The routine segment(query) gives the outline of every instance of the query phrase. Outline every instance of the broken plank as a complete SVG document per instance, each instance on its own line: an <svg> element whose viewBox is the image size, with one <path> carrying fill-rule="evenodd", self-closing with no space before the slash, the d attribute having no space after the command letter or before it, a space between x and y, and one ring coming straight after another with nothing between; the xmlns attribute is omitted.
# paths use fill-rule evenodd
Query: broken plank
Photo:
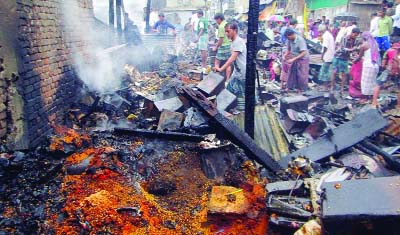
<svg viewBox="0 0 400 235"><path fill-rule="evenodd" d="M342 218L351 219L355 219L385 217L390 217L394 216L399 218L400 214L399 213L400 197L397 196L400 194L400 176L395 176L393 177L385 177L366 179L353 180L338 182L331 182L322 184L322 189L324 190L325 194L322 205L322 218L325 220L334 220Z"/></svg>
<svg viewBox="0 0 400 235"><path fill-rule="evenodd" d="M229 138L236 144L243 149L249 153L252 158L264 166L268 169L275 173L282 171L283 169L273 158L270 154L266 152L258 146L252 138L243 131L232 121L228 119L222 114L218 111L216 105L210 101L200 92L187 87L181 87L176 90L185 96L200 107L200 109L213 119L219 127L223 129L227 133Z"/></svg>
<svg viewBox="0 0 400 235"><path fill-rule="evenodd" d="M161 138L170 140L187 141L196 142L200 142L204 140L204 136L200 135L196 135L183 133L174 132L162 131L158 131L142 129L122 128L115 128L113 133L120 134L124 134L141 136L146 137L157 138Z"/></svg>
<svg viewBox="0 0 400 235"><path fill-rule="evenodd" d="M369 141L368 140L364 140L364 141L360 143L360 145L369 150L381 156L389 166L389 167L397 172L400 172L400 162L394 157L390 154L380 148Z"/></svg>
<svg viewBox="0 0 400 235"><path fill-rule="evenodd" d="M387 126L388 122L377 110L373 109L361 113L352 120L339 126L332 130L331 134L326 135L319 138L311 145L294 152L283 158L278 162L283 168L287 168L289 162L294 158L300 156L304 156L315 162L326 159L328 157L345 149L353 146Z"/></svg>

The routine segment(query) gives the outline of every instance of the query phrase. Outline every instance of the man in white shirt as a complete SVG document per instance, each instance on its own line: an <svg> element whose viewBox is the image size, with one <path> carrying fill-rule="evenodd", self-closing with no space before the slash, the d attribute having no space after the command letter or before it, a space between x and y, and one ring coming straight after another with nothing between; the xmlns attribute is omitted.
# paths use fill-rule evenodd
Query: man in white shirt
<svg viewBox="0 0 400 235"><path fill-rule="evenodd" d="M346 35L346 22L344 21L343 20L340 24L340 29L336 37L336 41L335 41L338 45Z"/></svg>
<svg viewBox="0 0 400 235"><path fill-rule="evenodd" d="M323 48L322 55L323 64L321 68L319 76L319 80L325 85L326 89L328 89L329 81L331 81L331 77L330 75L331 73L330 68L334 57L335 51L335 41L333 35L328 31L326 26L324 25L320 25L318 29L319 31L322 35L322 44Z"/></svg>
<svg viewBox="0 0 400 235"><path fill-rule="evenodd" d="M350 23L352 24L346 28L346 32L345 36L347 37L351 35L352 34L352 30L355 28L357 28L357 22L353 21L355 22Z"/></svg>
<svg viewBox="0 0 400 235"><path fill-rule="evenodd" d="M395 36L400 36L400 0L396 0L396 4L399 4L396 6L395 15L392 16L393 21L394 19L393 25L394 29L393 34Z"/></svg>
<svg viewBox="0 0 400 235"><path fill-rule="evenodd" d="M193 11L192 14L190 22L191 23L192 31L193 33L197 34L197 31L199 19L197 13L197 11Z"/></svg>
<svg viewBox="0 0 400 235"><path fill-rule="evenodd" d="M379 16L378 18L377 13L374 13L371 15L372 19L371 17L370 28L370 32L375 38L378 34L378 26Z"/></svg>

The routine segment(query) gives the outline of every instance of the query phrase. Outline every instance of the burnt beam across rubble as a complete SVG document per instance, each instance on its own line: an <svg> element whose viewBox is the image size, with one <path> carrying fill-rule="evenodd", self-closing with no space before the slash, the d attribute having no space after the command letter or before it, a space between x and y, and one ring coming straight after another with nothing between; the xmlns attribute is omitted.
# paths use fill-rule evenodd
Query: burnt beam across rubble
<svg viewBox="0 0 400 235"><path fill-rule="evenodd" d="M317 162L323 160L332 155L357 144L364 140L383 128L388 125L388 121L375 109L371 109L358 115L352 120L333 129L327 134L321 137L311 145L294 152L283 158L279 162L282 168L286 168L291 160L299 156L304 156L313 161Z"/></svg>
<svg viewBox="0 0 400 235"><path fill-rule="evenodd" d="M119 134L126 134L130 135L132 134L145 137L160 138L164 138L169 140L186 141L196 142L200 142L204 140L204 136L200 135L196 135L183 133L174 132L166 131L158 131L142 129L122 128L114 128L114 133Z"/></svg>
<svg viewBox="0 0 400 235"><path fill-rule="evenodd" d="M368 150L372 151L372 152L377 154L381 156L385 161L391 169L395 170L396 172L400 172L400 162L394 157L369 141L367 140L365 140L361 142L360 145Z"/></svg>
<svg viewBox="0 0 400 235"><path fill-rule="evenodd" d="M222 114L218 111L216 105L205 97L200 91L197 91L187 87L178 87L177 89L178 93L182 94L191 101L198 105L203 112L215 121L217 125L223 129L227 133L229 138L236 144L248 152L251 156L255 160L264 166L275 174L283 171L283 168L275 161L271 155L259 147L251 137L240 129L235 123L228 119Z"/></svg>

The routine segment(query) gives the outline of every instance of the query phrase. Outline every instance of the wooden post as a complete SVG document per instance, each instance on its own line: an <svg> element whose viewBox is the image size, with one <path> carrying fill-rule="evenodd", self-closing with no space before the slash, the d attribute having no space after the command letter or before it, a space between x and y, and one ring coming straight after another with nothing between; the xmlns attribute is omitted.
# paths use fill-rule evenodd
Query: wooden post
<svg viewBox="0 0 400 235"><path fill-rule="evenodd" d="M246 71L245 94L245 131L250 137L254 138L254 126L255 98L255 90L256 66L255 62L257 51L257 38L258 28L259 6L259 0L249 0L248 26L247 45L247 58Z"/></svg>
<svg viewBox="0 0 400 235"><path fill-rule="evenodd" d="M109 25L111 29L114 29L114 17L115 19L114 10L114 0L109 0Z"/></svg>
<svg viewBox="0 0 400 235"><path fill-rule="evenodd" d="M121 4L122 6L121 0L116 0L116 16L117 26L118 40L120 44L122 40L122 23Z"/></svg>
<svg viewBox="0 0 400 235"><path fill-rule="evenodd" d="M150 32L150 20L151 4L151 0L147 0L146 15L146 25L145 32L148 33Z"/></svg>

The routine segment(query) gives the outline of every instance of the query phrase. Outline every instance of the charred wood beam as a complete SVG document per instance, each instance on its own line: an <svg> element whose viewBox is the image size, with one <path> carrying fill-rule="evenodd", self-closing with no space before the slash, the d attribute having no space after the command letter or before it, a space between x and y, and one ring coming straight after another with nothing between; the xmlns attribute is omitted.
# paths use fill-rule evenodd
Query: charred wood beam
<svg viewBox="0 0 400 235"><path fill-rule="evenodd" d="M228 119L222 114L218 112L216 105L205 97L200 91L196 91L190 88L186 87L181 87L176 89L178 93L183 95L192 102L198 105L203 112L213 120L215 121L218 127L222 128L230 139L236 144L245 150L250 156L248 156L252 158L264 166L269 170L276 174L281 172L283 169L273 158L270 154L261 149L249 135L244 132L232 121Z"/></svg>
<svg viewBox="0 0 400 235"><path fill-rule="evenodd" d="M116 0L116 13L117 29L119 43L121 43L122 37L122 5L122 0Z"/></svg>
<svg viewBox="0 0 400 235"><path fill-rule="evenodd" d="M341 219L340 226L345 223L342 221L350 221L354 224L355 221L364 221L368 219L369 223L378 218L395 218L392 223L398 223L399 215L398 210L398 206L400 202L398 183L400 179L400 176L395 176L391 177L382 177L367 179L348 180L340 182L340 188L337 187L338 183L336 182L329 182L323 183L321 187L324 192L325 197L322 197L322 219L324 223L337 223ZM331 234L341 234L332 232Z"/></svg>
<svg viewBox="0 0 400 235"><path fill-rule="evenodd" d="M252 138L254 138L254 133L255 119L254 115L255 111L255 90L256 66L256 62L255 62L257 50L257 39L259 16L259 8L260 0L249 0L249 11L247 43L247 56L246 71L245 94L245 130L248 135Z"/></svg>
<svg viewBox="0 0 400 235"><path fill-rule="evenodd" d="M315 162L323 161L331 155L336 154L361 142L387 126L388 122L377 110L372 109L359 114L352 120L341 125L336 128L332 129L325 135L316 140L313 144L294 152L283 158L279 162L282 167L286 168L291 160L300 156L304 156Z"/></svg>
<svg viewBox="0 0 400 235"><path fill-rule="evenodd" d="M151 4L151 0L147 0L146 12L144 13L146 14L145 17L146 25L145 32L148 33L150 32L150 20Z"/></svg>
<svg viewBox="0 0 400 235"><path fill-rule="evenodd" d="M113 31L114 29L114 17L115 19L114 10L114 1L116 0L109 0L109 26Z"/></svg>
<svg viewBox="0 0 400 235"><path fill-rule="evenodd" d="M369 150L377 154L378 155L382 156L382 157L391 169L395 170L396 172L400 172L400 162L394 157L390 154L386 152L368 140L364 140L364 141L360 143L360 145Z"/></svg>
<svg viewBox="0 0 400 235"><path fill-rule="evenodd" d="M183 133L174 132L162 131L158 131L142 129L122 128L115 128L114 131L115 134L123 134L140 136L144 137L157 138L161 138L171 140L181 141L200 142L204 140L204 136L200 135L196 135Z"/></svg>
<svg viewBox="0 0 400 235"><path fill-rule="evenodd" d="M383 131L380 131L379 134L381 134L394 140L398 142L400 142L400 138L399 138L395 136L390 134Z"/></svg>

